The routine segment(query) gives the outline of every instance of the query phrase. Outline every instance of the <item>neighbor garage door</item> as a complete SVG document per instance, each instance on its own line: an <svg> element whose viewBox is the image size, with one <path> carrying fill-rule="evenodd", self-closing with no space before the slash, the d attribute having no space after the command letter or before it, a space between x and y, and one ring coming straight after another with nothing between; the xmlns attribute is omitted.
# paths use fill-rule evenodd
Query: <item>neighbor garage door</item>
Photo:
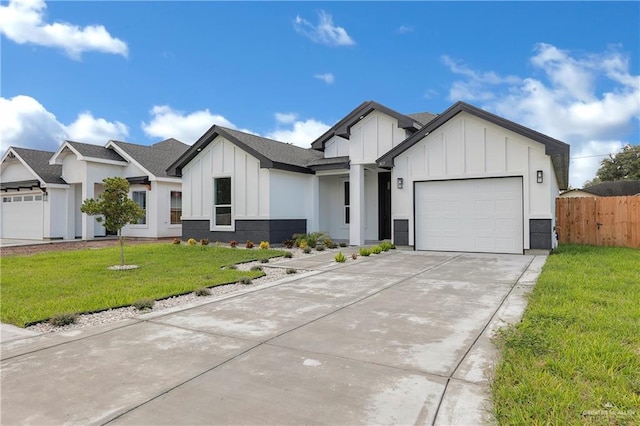
<svg viewBox="0 0 640 426"><path fill-rule="evenodd" d="M522 178L518 177L416 182L415 187L415 249L420 250L432 250L507 253L523 253L523 211Z"/></svg>
<svg viewBox="0 0 640 426"><path fill-rule="evenodd" d="M2 195L2 213L1 236L2 238L43 240L43 203L41 194L30 194L26 195Z"/></svg>

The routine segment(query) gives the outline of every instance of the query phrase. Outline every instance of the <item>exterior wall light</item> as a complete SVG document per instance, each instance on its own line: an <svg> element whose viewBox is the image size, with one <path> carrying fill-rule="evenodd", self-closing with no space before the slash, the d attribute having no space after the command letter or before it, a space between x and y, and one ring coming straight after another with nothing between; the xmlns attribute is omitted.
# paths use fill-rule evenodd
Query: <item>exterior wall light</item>
<svg viewBox="0 0 640 426"><path fill-rule="evenodd" d="M537 177L537 183L543 183L543 172L542 170L538 170L536 175Z"/></svg>
<svg viewBox="0 0 640 426"><path fill-rule="evenodd" d="M398 189L402 189L403 187L404 181L403 183L403 178L397 178L397 187Z"/></svg>

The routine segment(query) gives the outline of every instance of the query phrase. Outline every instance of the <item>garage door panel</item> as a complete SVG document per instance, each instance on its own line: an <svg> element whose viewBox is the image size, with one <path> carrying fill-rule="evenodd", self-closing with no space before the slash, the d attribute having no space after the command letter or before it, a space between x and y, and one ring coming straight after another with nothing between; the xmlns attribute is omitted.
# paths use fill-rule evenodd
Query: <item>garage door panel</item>
<svg viewBox="0 0 640 426"><path fill-rule="evenodd" d="M2 238L19 239L26 239L41 240L43 237L43 206L42 197L37 194L36 195L2 196L2 213L1 234ZM10 202L4 200L7 198L11 198Z"/></svg>
<svg viewBox="0 0 640 426"><path fill-rule="evenodd" d="M415 248L420 250L468 251L479 252L523 253L522 178L510 178L500 178L442 181L420 182L416 183L415 190L416 215L415 219Z"/></svg>

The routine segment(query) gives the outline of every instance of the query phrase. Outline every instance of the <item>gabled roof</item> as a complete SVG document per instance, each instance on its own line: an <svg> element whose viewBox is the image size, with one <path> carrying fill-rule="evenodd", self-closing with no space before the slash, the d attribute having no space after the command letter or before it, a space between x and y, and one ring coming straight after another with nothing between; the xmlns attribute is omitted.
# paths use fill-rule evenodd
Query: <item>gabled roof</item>
<svg viewBox="0 0 640 426"><path fill-rule="evenodd" d="M560 189L568 188L569 145L565 143L506 119L493 114L463 102L459 101L425 125L423 128L392 149L377 160L379 166L388 168L393 167L394 159L399 155L417 143L429 134L447 122L461 112L465 112L492 123L540 143L545 146L545 153L550 156L558 181Z"/></svg>
<svg viewBox="0 0 640 426"><path fill-rule="evenodd" d="M272 168L304 173L314 173L307 165L312 161L322 158L324 154L320 152L273 140L216 125L214 125L187 150L181 157L168 167L167 171L170 176L181 176L183 168L217 137L221 136L258 159L262 168Z"/></svg>
<svg viewBox="0 0 640 426"><path fill-rule="evenodd" d="M398 120L399 127L413 132L421 128L424 123L421 122L417 119L400 113L374 101L365 101L356 108L318 138L312 143L311 148L318 150L324 150L325 143L331 138L336 135L344 138L348 138L350 128L360 120L370 113L375 110L379 111Z"/></svg>
<svg viewBox="0 0 640 426"><path fill-rule="evenodd" d="M604 182L580 189L580 190L599 196L631 196L640 194L640 180L620 180L618 181L610 181Z"/></svg>
<svg viewBox="0 0 640 426"><path fill-rule="evenodd" d="M170 177L166 171L171 164L189 149L189 146L175 139L171 138L149 146L135 144L119 141L112 140L107 145L107 149L113 145L122 150L124 154L135 161L149 173L156 177Z"/></svg>
<svg viewBox="0 0 640 426"><path fill-rule="evenodd" d="M349 156L341 156L339 157L319 158L308 163L308 167L315 171L317 170L340 169L350 169L350 160Z"/></svg>
<svg viewBox="0 0 640 426"><path fill-rule="evenodd" d="M54 153L53 152L17 147L9 147L3 159L3 163L7 157L15 157L25 165L39 182L39 186L46 186L46 184L61 184L66 185L66 183L62 178L62 165L49 165L49 160ZM12 188L16 185L11 186L11 182L6 182L2 181L2 189ZM34 182L28 181L20 183L25 188L28 183L30 187L35 186Z"/></svg>
<svg viewBox="0 0 640 426"><path fill-rule="evenodd" d="M64 150L68 149L75 153L80 160L91 160L99 162L104 162L108 163L119 162L126 164L128 162L114 151L105 147L96 145L66 140L61 146L53 155L50 160L50 164L61 164L61 159L58 158Z"/></svg>

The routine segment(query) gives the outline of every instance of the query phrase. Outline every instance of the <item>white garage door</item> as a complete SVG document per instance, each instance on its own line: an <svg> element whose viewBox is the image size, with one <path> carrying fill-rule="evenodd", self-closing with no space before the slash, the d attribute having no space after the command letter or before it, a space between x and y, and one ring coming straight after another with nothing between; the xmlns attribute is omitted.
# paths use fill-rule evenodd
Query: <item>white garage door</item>
<svg viewBox="0 0 640 426"><path fill-rule="evenodd" d="M415 186L415 250L467 251L471 252L514 253L522 254L523 250L523 213L522 178L518 177L418 182Z"/></svg>
<svg viewBox="0 0 640 426"><path fill-rule="evenodd" d="M17 239L26 239L43 240L43 205L42 196L40 192L39 194L15 195L2 195L2 225L1 223L2 238Z"/></svg>

